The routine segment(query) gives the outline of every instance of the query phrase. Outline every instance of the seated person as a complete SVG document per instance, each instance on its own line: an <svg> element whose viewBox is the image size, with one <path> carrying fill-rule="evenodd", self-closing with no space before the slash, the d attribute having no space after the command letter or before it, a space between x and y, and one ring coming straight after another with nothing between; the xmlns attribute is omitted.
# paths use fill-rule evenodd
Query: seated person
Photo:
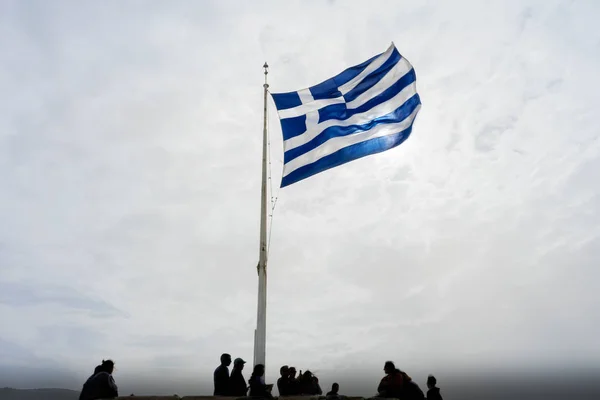
<svg viewBox="0 0 600 400"><path fill-rule="evenodd" d="M311 371L306 370L299 378L301 394L306 395L321 395L322 391L318 381L318 378L311 373Z"/></svg>
<svg viewBox="0 0 600 400"><path fill-rule="evenodd" d="M413 381L410 376L408 376L404 371L400 371L403 381L403 395L405 399L410 400L425 400L425 396L424 394L416 382Z"/></svg>
<svg viewBox="0 0 600 400"><path fill-rule="evenodd" d="M118 389L112 376L114 369L114 362L110 360L103 361L102 364L96 368L95 372L99 371L91 376L84 384L78 400L86 400L109 399L118 397Z"/></svg>
<svg viewBox="0 0 600 400"><path fill-rule="evenodd" d="M427 394L427 400L443 400L442 397L440 393L440 388L436 387L437 382L436 378L432 375L429 375L427 381L427 385L428 389Z"/></svg>
<svg viewBox="0 0 600 400"><path fill-rule="evenodd" d="M325 395L328 397L335 397L339 396L339 384L337 383L333 383L331 391L330 391Z"/></svg>
<svg viewBox="0 0 600 400"><path fill-rule="evenodd" d="M384 370L386 374L382 379L377 389L378 393L378 397L391 398L401 398L403 393L403 380L401 371L396 368L393 362L387 361L384 366Z"/></svg>

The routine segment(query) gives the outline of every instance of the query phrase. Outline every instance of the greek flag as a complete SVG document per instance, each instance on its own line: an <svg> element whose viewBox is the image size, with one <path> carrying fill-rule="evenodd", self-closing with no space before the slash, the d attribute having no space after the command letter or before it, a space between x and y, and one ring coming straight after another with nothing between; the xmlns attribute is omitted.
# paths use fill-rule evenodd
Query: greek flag
<svg viewBox="0 0 600 400"><path fill-rule="evenodd" d="M358 65L349 68L332 78L312 87L292 92L272 94L279 115L284 141L284 168L281 187L287 186L326 170L365 156L381 152L396 147L409 137L413 123L421 107L420 98L416 91L416 76L412 65L400 54L392 43L388 50Z"/></svg>

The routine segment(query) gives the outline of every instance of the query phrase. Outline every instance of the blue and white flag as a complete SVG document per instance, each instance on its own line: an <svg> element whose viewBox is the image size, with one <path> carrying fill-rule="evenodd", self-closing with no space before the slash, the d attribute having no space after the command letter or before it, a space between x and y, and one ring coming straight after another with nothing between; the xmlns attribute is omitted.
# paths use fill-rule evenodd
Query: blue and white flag
<svg viewBox="0 0 600 400"><path fill-rule="evenodd" d="M396 147L409 137L415 119L421 106L420 98L416 91L416 76L412 65L400 55L393 43L386 51L360 64L347 69L336 76L309 88L293 92L272 94L280 119L284 141L284 168L281 187L285 187L323 171L362 157Z"/></svg>

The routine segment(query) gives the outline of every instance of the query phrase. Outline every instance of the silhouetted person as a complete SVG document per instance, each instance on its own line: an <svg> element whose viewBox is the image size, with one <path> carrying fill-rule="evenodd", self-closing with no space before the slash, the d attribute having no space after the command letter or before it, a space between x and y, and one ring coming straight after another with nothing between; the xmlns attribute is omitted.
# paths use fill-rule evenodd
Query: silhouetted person
<svg viewBox="0 0 600 400"><path fill-rule="evenodd" d="M427 393L427 400L443 400L441 395L440 390L437 386L436 388L437 381L436 379L433 375L429 375L427 381L428 392Z"/></svg>
<svg viewBox="0 0 600 400"><path fill-rule="evenodd" d="M300 395L304 394L305 386L305 379L302 370L300 370L296 379L295 380L297 386L296 393L297 391L296 395Z"/></svg>
<svg viewBox="0 0 600 400"><path fill-rule="evenodd" d="M252 397L258 397L272 399L273 397L271 393L270 388L272 388L272 385L266 385L264 379L265 367L261 364L257 364L254 368L250 379L249 380L250 390L249 395Z"/></svg>
<svg viewBox="0 0 600 400"><path fill-rule="evenodd" d="M416 382L413 381L412 378L402 371L400 371L403 381L403 395L404 395L403 399L410 400L424 400L425 396L424 394Z"/></svg>
<svg viewBox="0 0 600 400"><path fill-rule="evenodd" d="M91 376L84 384L78 400L86 400L109 399L118 397L118 388L112 376L114 369L114 362L111 360L103 360L100 366L96 367L95 371L99 371Z"/></svg>
<svg viewBox="0 0 600 400"><path fill-rule="evenodd" d="M318 395L322 395L323 393L319 383L319 380L317 376L313 375L312 378L312 384L314 389L316 393L314 394Z"/></svg>
<svg viewBox="0 0 600 400"><path fill-rule="evenodd" d="M277 385L278 391L280 396L286 396L290 395L289 391L290 389L289 380L290 382L289 375L289 368L286 364L280 368L280 379L279 377L277 381Z"/></svg>
<svg viewBox="0 0 600 400"><path fill-rule="evenodd" d="M296 377L296 368L292 366L292 367L289 368L289 373L288 378L289 376L288 387L288 395L292 396L301 394L300 393L300 387L298 379Z"/></svg>
<svg viewBox="0 0 600 400"><path fill-rule="evenodd" d="M229 382L229 370L228 368L231 363L231 357L228 353L223 353L220 358L221 364L215 369L213 379L214 377L214 396L227 396L228 392Z"/></svg>
<svg viewBox="0 0 600 400"><path fill-rule="evenodd" d="M333 383L331 391L330 391L325 395L328 396L339 396L339 384L337 383Z"/></svg>
<svg viewBox="0 0 600 400"><path fill-rule="evenodd" d="M317 377L312 374L311 371L307 370L297 379L300 383L300 394L305 395L321 395L322 393Z"/></svg>
<svg viewBox="0 0 600 400"><path fill-rule="evenodd" d="M402 398L403 390L403 381L401 371L396 368L393 362L387 361L384 366L384 372L387 374L382 379L377 389L379 397L390 398Z"/></svg>
<svg viewBox="0 0 600 400"><path fill-rule="evenodd" d="M246 362L240 358L236 358L233 363L233 369L230 376L229 381L229 396L241 397L246 396L248 387L244 378L242 374L242 371Z"/></svg>

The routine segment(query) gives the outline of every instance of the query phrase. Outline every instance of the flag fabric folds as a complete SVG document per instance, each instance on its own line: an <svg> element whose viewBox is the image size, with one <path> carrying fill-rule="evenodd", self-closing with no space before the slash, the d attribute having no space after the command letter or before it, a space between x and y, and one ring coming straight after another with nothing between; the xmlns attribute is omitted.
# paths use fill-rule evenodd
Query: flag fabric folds
<svg viewBox="0 0 600 400"><path fill-rule="evenodd" d="M284 168L281 187L287 186L326 170L365 156L388 150L404 142L410 135L414 121L421 107L421 102L416 90L416 76L413 67L398 51L392 43L387 50L358 65L352 66L334 77L312 87L292 92L271 94L278 110L284 141Z"/></svg>

